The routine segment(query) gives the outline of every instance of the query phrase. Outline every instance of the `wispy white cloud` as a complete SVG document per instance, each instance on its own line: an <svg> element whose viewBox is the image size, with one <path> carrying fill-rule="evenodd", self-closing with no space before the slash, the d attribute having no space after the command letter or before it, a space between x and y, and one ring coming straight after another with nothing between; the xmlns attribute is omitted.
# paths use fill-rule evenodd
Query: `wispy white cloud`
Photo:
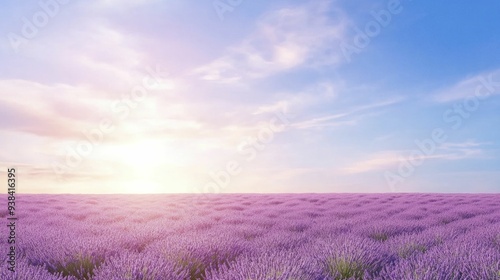
<svg viewBox="0 0 500 280"><path fill-rule="evenodd" d="M122 9L129 9L137 7L137 6L158 2L158 0L130 0L126 1L112 0L100 0L96 1L92 1L93 7L97 8L115 10L115 12L117 8Z"/></svg>
<svg viewBox="0 0 500 280"><path fill-rule="evenodd" d="M96 114L104 109L105 99L100 99L93 95L91 90L80 87L75 87L63 84L47 85L35 82L23 80L0 80L0 106L2 109L0 114L4 119L8 119L11 121L2 123L1 129L8 131L16 131L41 136L55 138L75 138L81 132L77 129L87 122L95 121ZM17 94L10 94L13 92Z"/></svg>
<svg viewBox="0 0 500 280"><path fill-rule="evenodd" d="M484 152L484 147L490 145L490 143L483 143L472 141L465 141L467 142L455 143L445 143L438 148L442 151L442 158L448 160L457 160L473 158L483 157L485 153Z"/></svg>
<svg viewBox="0 0 500 280"><path fill-rule="evenodd" d="M353 174L384 170L391 168L397 168L400 163L407 161L409 155L415 151L411 150L389 150L387 151L377 152L360 161L355 162L342 169L345 173L349 173ZM423 160L440 160L453 161L479 158L484 155L484 146L488 144L471 141L465 141L467 142L455 143L445 143L436 149L436 152L428 155L423 155L418 159Z"/></svg>
<svg viewBox="0 0 500 280"><path fill-rule="evenodd" d="M284 97L273 103L260 105L251 113L256 115L268 113L276 113L280 112L289 113L293 112L296 115L304 111L310 110L313 106L326 103L324 102L330 102L336 99L344 85L340 82L335 83L328 81L320 81L299 92L293 92L281 93Z"/></svg>
<svg viewBox="0 0 500 280"><path fill-rule="evenodd" d="M487 72L470 77L464 79L449 87L440 90L432 96L435 102L450 102L463 99L480 97L500 94L500 69Z"/></svg>
<svg viewBox="0 0 500 280"><path fill-rule="evenodd" d="M273 104L267 105L263 105L258 107L258 108L252 113L256 115L268 113L273 113L282 111L286 111L288 107L288 104L289 102L285 100L281 100Z"/></svg>
<svg viewBox="0 0 500 280"><path fill-rule="evenodd" d="M366 159L356 162L352 164L347 167L342 169L346 173L362 173L377 170L381 170L395 166L403 159L403 153L400 151L382 151L384 152L379 152L371 155Z"/></svg>
<svg viewBox="0 0 500 280"><path fill-rule="evenodd" d="M236 82L246 79L262 78L278 72L285 71L300 66L304 66L321 63L330 65L339 63L341 54L337 54L332 50L343 38L346 25L343 15L338 11L336 18L326 14L333 12L328 1L316 1L300 6L283 8L266 14L257 24L256 30L242 42L229 48L225 55L204 66L199 67L195 71L202 79L223 82Z"/></svg>
<svg viewBox="0 0 500 280"><path fill-rule="evenodd" d="M292 124L292 127L299 129L322 128L327 127L331 127L345 125L353 125L357 123L357 120L353 118L351 119L342 119L351 114L347 113L340 113L338 114L329 115L300 122Z"/></svg>
<svg viewBox="0 0 500 280"><path fill-rule="evenodd" d="M372 114L371 109L379 108L389 106L400 102L404 99L398 97L376 103L358 106L342 112L314 118L294 123L292 126L298 129L303 129L318 128L331 127L345 125L353 125L357 123L361 117Z"/></svg>
<svg viewBox="0 0 500 280"><path fill-rule="evenodd" d="M26 70L26 76L30 77L34 72L43 70L38 68L43 66L43 69L50 69L46 75L37 75L35 81L42 83L49 83L54 81L80 86L92 86L102 95L104 89L108 95L114 90L122 90L144 76L146 68L144 62L149 55L139 46L139 38L122 30L105 20L89 12L88 16L95 19L91 21L78 17L67 22L68 27L57 26L47 32L46 36L41 36L35 40L30 41L29 48L24 48L20 54L20 64L13 67L20 67L25 63L29 63L33 66ZM65 36L60 36L60 32L64 32Z"/></svg>
<svg viewBox="0 0 500 280"><path fill-rule="evenodd" d="M445 143L441 145L441 148L446 149L458 149L475 148L490 144L492 143L487 143L477 142L470 140L469 141L457 143Z"/></svg>

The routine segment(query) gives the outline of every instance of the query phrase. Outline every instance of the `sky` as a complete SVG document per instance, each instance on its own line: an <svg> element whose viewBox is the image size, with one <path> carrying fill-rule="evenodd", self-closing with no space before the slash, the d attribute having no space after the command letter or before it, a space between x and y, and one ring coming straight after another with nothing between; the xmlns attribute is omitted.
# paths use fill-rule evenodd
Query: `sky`
<svg viewBox="0 0 500 280"><path fill-rule="evenodd" d="M290 1L206 0L202 1L116 0L66 0L10 1L0 3L0 175L6 183L7 168L17 168L17 193L239 193L386 192L444 192L467 193L500 191L500 34L500 1L440 1L383 0L367 1Z"/></svg>

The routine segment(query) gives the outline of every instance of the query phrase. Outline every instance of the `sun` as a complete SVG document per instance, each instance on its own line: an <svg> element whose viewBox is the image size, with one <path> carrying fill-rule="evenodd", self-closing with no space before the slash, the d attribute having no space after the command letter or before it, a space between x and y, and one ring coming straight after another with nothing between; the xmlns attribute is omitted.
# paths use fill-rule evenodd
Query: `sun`
<svg viewBox="0 0 500 280"><path fill-rule="evenodd" d="M132 180L134 181L127 182L120 185L121 192L127 194L151 194L160 193L164 192L164 190L159 182L150 181L146 180Z"/></svg>
<svg viewBox="0 0 500 280"><path fill-rule="evenodd" d="M165 166L169 152L167 145L159 141L151 140L143 140L115 146L113 154L113 159L119 162L126 167L127 173L123 174L127 179L125 183L120 184L120 191L126 193L156 193L165 192L162 188L162 178L157 174L162 174L161 169L166 167Z"/></svg>
<svg viewBox="0 0 500 280"><path fill-rule="evenodd" d="M110 164L107 168L114 174L114 178L110 180L110 191L114 193L141 194L164 193L185 193L190 191L193 184L196 180L190 173L190 162L186 161L186 156L182 149L176 148L175 144L169 142L165 140L151 139L138 139L131 142L117 143L107 146L103 151L102 157L106 159Z"/></svg>
<svg viewBox="0 0 500 280"><path fill-rule="evenodd" d="M124 162L132 166L137 170L142 172L159 165L165 161L164 155L166 154L167 150L166 144L163 144L158 141L148 140L141 141L126 145L123 148L126 150L123 154L122 158Z"/></svg>

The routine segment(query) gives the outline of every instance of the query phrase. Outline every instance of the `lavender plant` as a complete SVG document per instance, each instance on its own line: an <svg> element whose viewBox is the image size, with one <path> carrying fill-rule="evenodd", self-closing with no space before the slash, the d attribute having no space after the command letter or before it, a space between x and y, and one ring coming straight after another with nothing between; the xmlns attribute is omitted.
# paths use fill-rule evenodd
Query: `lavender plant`
<svg viewBox="0 0 500 280"><path fill-rule="evenodd" d="M163 279L180 280L264 280L268 279L333 280L343 279L388 280L500 280L500 194L339 194L233 194L207 195L200 199L187 195L26 195L20 194L19 199L16 248L16 272L7 270L7 254L10 245L5 238L0 238L1 260L0 279L73 280ZM0 227L0 236L9 235L8 227ZM0 209L0 217L6 219L7 212ZM6 196L0 196L0 200L6 202Z"/></svg>

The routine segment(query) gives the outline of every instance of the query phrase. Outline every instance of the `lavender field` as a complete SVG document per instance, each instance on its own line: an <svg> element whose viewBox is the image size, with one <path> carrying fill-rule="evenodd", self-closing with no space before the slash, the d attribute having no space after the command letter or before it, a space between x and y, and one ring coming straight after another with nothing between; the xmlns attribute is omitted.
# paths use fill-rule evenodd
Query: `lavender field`
<svg viewBox="0 0 500 280"><path fill-rule="evenodd" d="M36 280L55 279L95 279L100 280L145 279L225 279L229 280L294 279L500 279L500 195L432 194L282 194L276 195L233 194L206 196L184 195L19 195L17 199L18 224L17 235L17 270L14 274L6 269L7 238L0 238L3 259L0 279ZM1 236L8 236L7 227L1 226ZM1 210L1 216L4 220L8 212Z"/></svg>

